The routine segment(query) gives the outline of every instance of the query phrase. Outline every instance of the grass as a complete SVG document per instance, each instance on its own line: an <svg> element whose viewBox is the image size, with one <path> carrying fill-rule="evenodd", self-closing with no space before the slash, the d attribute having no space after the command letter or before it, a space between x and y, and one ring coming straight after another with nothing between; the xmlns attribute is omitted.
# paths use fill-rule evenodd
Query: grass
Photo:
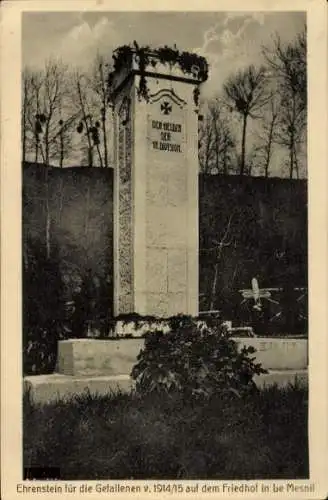
<svg viewBox="0 0 328 500"><path fill-rule="evenodd" d="M208 401L191 400L187 401L177 394L170 397L156 396L140 398L136 395L119 393L96 397L86 393L69 401L61 401L43 406L33 404L28 394L24 394L24 467L61 467L61 480L132 479L296 479L309 478L307 419L308 411L307 406L308 396L306 388L293 386L283 389L273 386L262 390L247 399L223 399L217 396Z"/></svg>

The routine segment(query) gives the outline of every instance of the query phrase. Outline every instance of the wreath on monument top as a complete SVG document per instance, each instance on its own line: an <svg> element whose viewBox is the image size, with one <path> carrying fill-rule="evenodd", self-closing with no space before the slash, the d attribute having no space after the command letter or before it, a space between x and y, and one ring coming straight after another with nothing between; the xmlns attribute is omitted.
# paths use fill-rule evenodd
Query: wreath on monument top
<svg viewBox="0 0 328 500"><path fill-rule="evenodd" d="M192 75L199 83L194 90L194 97L195 105L198 106L199 100L199 84L207 80L208 76L208 64L205 58L196 54L185 51L179 51L175 45L173 48L166 46L155 48L147 46L140 47L135 40L132 45L124 45L117 48L113 54L113 71L109 74L108 81L109 94L111 95L111 88L114 74L124 67L127 67L132 64L134 54L140 74L140 80L138 90L138 98L141 99L149 100L149 93L146 78L146 69L149 65L155 68L157 64L166 64L171 67L178 66L183 73L187 75Z"/></svg>

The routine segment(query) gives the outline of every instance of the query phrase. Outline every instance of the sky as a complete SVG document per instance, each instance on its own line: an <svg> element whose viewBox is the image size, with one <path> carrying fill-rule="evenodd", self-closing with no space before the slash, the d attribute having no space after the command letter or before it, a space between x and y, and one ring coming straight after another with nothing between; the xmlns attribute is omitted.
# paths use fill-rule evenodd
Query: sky
<svg viewBox="0 0 328 500"><path fill-rule="evenodd" d="M97 51L110 59L112 52L117 46L130 43L135 40L141 45L167 45L171 46L175 43L180 50L194 51L206 57L210 66L209 79L203 89L203 93L207 98L212 96L221 88L225 78L238 69L251 63L261 62L261 46L270 44L275 33L279 34L283 40L292 39L304 27L306 20L305 13L299 12L101 12L81 12L29 12L23 14L22 27L22 63L37 68L42 68L47 59L54 56L60 58L71 66L88 67L92 62Z"/></svg>
<svg viewBox="0 0 328 500"><path fill-rule="evenodd" d="M220 94L225 80L238 70L251 64L260 64L263 60L262 47L271 45L276 34L284 41L292 40L306 26L306 12L278 12L268 11L228 12L224 11L212 12L171 12L167 11L157 12L136 11L114 12L94 12L90 11L58 12L24 12L22 18L22 65L41 70L49 58L59 58L71 68L78 67L86 71L92 64L98 51L111 63L113 50L119 46L137 41L139 45L159 46L176 44L178 49L195 52L206 57L209 64L209 77L206 83L202 85L201 96L203 102ZM247 135L248 146L252 149L253 136L256 137L257 123L249 121ZM276 147L276 159L272 168L281 176L281 157ZM240 125L238 121L232 125L238 142L240 140Z"/></svg>

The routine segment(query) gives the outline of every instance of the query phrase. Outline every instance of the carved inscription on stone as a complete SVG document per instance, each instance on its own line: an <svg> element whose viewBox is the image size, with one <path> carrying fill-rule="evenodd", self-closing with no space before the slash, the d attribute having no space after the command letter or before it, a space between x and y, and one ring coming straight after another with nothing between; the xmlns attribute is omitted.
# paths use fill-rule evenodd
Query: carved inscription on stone
<svg viewBox="0 0 328 500"><path fill-rule="evenodd" d="M150 115L148 117L148 128L149 148L152 153L167 153L170 157L173 155L179 155L184 152L185 134L185 126L183 122L183 118L182 115L166 117L158 117Z"/></svg>

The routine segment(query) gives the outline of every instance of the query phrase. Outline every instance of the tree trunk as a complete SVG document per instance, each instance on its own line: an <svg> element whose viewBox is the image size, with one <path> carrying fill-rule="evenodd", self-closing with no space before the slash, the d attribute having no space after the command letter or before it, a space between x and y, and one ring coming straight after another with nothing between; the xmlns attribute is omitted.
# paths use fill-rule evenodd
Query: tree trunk
<svg viewBox="0 0 328 500"><path fill-rule="evenodd" d="M89 219L90 201L90 189L89 180L88 180L86 196L86 207L85 218L85 222L84 231L85 237L87 237L89 226Z"/></svg>
<svg viewBox="0 0 328 500"><path fill-rule="evenodd" d="M99 145L100 144L96 144L97 151L99 159L100 167L103 168L103 163L100 150Z"/></svg>
<svg viewBox="0 0 328 500"><path fill-rule="evenodd" d="M293 142L294 142L292 137L291 136L290 143L290 161L289 174L289 178L291 179L293 178L294 162L294 146Z"/></svg>
<svg viewBox="0 0 328 500"><path fill-rule="evenodd" d="M209 173L209 167L210 151L210 147L211 135L208 135L210 136L206 138L206 147L204 165L204 173Z"/></svg>
<svg viewBox="0 0 328 500"><path fill-rule="evenodd" d="M267 178L268 176L270 160L270 147L268 143L266 158L265 167L265 177Z"/></svg>
<svg viewBox="0 0 328 500"><path fill-rule="evenodd" d="M109 168L108 161L108 154L107 141L106 120L106 110L107 100L106 81L103 70L103 65L104 64L100 63L99 67L102 89L102 128L103 132L104 152L104 164L105 168Z"/></svg>
<svg viewBox="0 0 328 500"><path fill-rule="evenodd" d="M38 139L36 135L35 139L36 143L35 141L35 163L39 162L38 161L38 153L39 149L38 144Z"/></svg>
<svg viewBox="0 0 328 500"><path fill-rule="evenodd" d="M270 127L268 139L266 154L265 171L265 177L268 177L269 175L269 169L271 157L271 153L273 137L274 125L275 118L273 117L271 122Z"/></svg>
<svg viewBox="0 0 328 500"><path fill-rule="evenodd" d="M61 127L60 136L60 168L63 168L64 154L64 141L63 134L63 130Z"/></svg>
<svg viewBox="0 0 328 500"><path fill-rule="evenodd" d="M244 175L245 170L245 166L246 146L246 136L247 120L248 116L249 115L245 114L243 116L243 122L242 139L241 156L240 175Z"/></svg>
<svg viewBox="0 0 328 500"><path fill-rule="evenodd" d="M218 277L219 266L219 262L217 262L215 263L214 272L214 276L212 286L211 293L210 310L214 310L215 303L216 297L216 292Z"/></svg>
<svg viewBox="0 0 328 500"><path fill-rule="evenodd" d="M223 174L226 175L227 175L227 152L225 147L223 155Z"/></svg>
<svg viewBox="0 0 328 500"><path fill-rule="evenodd" d="M90 135L90 129L88 124L88 120L85 109L85 105L84 105L82 93L80 81L77 81L77 86L79 99L84 123L86 128L86 133L88 144L88 162L90 167L94 166L93 165L93 156L92 145Z"/></svg>
<svg viewBox="0 0 328 500"><path fill-rule="evenodd" d="M219 144L218 133L216 129L215 148L216 146L216 170L218 174L219 172Z"/></svg>
<svg viewBox="0 0 328 500"><path fill-rule="evenodd" d="M39 136L36 130L36 122L35 124L35 129L34 131L35 135L35 139L36 143L35 144L35 163L39 162L38 161L39 147ZM39 93L39 89L36 89L36 113L39 114L40 112Z"/></svg>
<svg viewBox="0 0 328 500"><path fill-rule="evenodd" d="M299 169L297 157L297 153L295 143L294 146L294 162L296 174L296 178L299 179Z"/></svg>
<svg viewBox="0 0 328 500"><path fill-rule="evenodd" d="M49 168L46 164L45 169L45 205L46 219L45 236L46 256L49 260L51 253L50 230L51 224L50 208L49 197L49 177L48 172Z"/></svg>
<svg viewBox="0 0 328 500"><path fill-rule="evenodd" d="M60 226L62 215L63 204L64 192L64 187L63 178L61 175L59 182L59 194L58 213L58 218L57 216L58 223Z"/></svg>
<svg viewBox="0 0 328 500"><path fill-rule="evenodd" d="M49 126L50 124L48 119L46 126L45 135L45 159L46 167L49 167L50 163L49 144Z"/></svg>
<svg viewBox="0 0 328 500"><path fill-rule="evenodd" d="M26 110L27 102L26 93L26 91L27 93L26 86L25 87L24 93L25 91L23 106L23 111L22 130L22 135L23 133L22 142L22 161L25 162L26 158Z"/></svg>
<svg viewBox="0 0 328 500"><path fill-rule="evenodd" d="M88 149L88 166L91 167L93 166L93 155L92 146L89 146Z"/></svg>
<svg viewBox="0 0 328 500"><path fill-rule="evenodd" d="M295 119L296 111L295 107L296 107L295 99L295 95L293 95L292 108L292 117L290 127L290 167L289 176L291 180L293 178L294 164L294 158L295 138Z"/></svg>
<svg viewBox="0 0 328 500"><path fill-rule="evenodd" d="M107 140L106 121L106 117L104 112L102 119L103 138L104 146L104 167L107 168L109 167L108 162L108 153Z"/></svg>

